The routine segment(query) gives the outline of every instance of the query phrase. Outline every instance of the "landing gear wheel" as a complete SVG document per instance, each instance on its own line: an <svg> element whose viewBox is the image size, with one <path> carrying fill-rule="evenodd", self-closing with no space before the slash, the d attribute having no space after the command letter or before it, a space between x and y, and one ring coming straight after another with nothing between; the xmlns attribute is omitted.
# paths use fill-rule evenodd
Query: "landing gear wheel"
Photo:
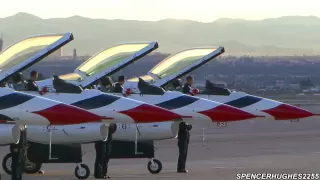
<svg viewBox="0 0 320 180"><path fill-rule="evenodd" d="M159 160L155 159L153 159L154 164L153 166L151 161L149 161L147 166L150 173L155 174L157 174L161 172L162 168L162 164Z"/></svg>
<svg viewBox="0 0 320 180"><path fill-rule="evenodd" d="M2 167L5 172L6 173L10 175L12 175L11 167L12 159L12 154L10 153L6 155L3 159L2 163Z"/></svg>
<svg viewBox="0 0 320 180"><path fill-rule="evenodd" d="M31 162L31 161L27 159L25 163L24 173L25 172L27 174L33 174L38 173L41 169L42 165L41 163L37 163Z"/></svg>
<svg viewBox="0 0 320 180"><path fill-rule="evenodd" d="M42 164L40 163L34 163L28 160L26 160L25 169L24 167L24 172L28 174L34 174L40 171ZM12 154L10 153L3 158L2 165L3 169L7 174L11 175L12 173L11 168L12 158Z"/></svg>
<svg viewBox="0 0 320 180"><path fill-rule="evenodd" d="M84 164L80 164L81 168L80 170L78 166L75 168L75 176L79 179L87 179L90 175L90 170L88 166Z"/></svg>

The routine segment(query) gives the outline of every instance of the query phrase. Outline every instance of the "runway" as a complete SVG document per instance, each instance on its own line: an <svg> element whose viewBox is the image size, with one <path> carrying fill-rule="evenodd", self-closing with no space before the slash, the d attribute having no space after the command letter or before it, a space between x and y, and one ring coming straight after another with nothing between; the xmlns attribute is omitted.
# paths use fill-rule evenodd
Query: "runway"
<svg viewBox="0 0 320 180"><path fill-rule="evenodd" d="M127 179L144 179L148 180L163 179L222 180L229 180L236 179L236 173L320 173L320 117L298 122L252 121L246 121L233 123L229 123L227 127L217 127L213 124L209 129L207 125L198 124L193 126L187 164L188 174L180 174L176 173L176 166L178 151L175 139L156 142L156 158L161 160L163 166L163 171L159 174L150 174L147 169L147 159L134 159L118 160L112 159L109 164L109 175L114 179L124 180ZM58 180L75 179L74 172L75 164L44 164L43 169L47 172L43 175L24 175L24 180ZM93 144L83 145L84 153L84 163L88 165L93 173L93 165L94 153ZM0 148L0 154L1 160L8 151L8 147ZM312 111L316 111L320 107L310 106L305 107L301 106ZM205 135L205 139L203 141L202 128L206 126ZM9 175L2 175L2 180L10 179ZM1 174L5 174L4 173L1 167ZM94 179L91 175L90 179Z"/></svg>

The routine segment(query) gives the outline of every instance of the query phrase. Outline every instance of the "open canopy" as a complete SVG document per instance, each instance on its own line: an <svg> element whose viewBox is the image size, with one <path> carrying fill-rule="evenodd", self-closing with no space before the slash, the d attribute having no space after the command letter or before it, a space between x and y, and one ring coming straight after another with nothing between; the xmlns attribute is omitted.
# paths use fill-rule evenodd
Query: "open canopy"
<svg viewBox="0 0 320 180"><path fill-rule="evenodd" d="M92 84L103 77L111 75L116 72L146 55L158 48L158 42L143 42L141 43L128 43L117 45L102 51L95 55L90 58L78 67L77 67L75 71L78 75L72 74L65 75L59 77L66 80L76 80L81 81L80 84L84 88Z"/></svg>
<svg viewBox="0 0 320 180"><path fill-rule="evenodd" d="M0 53L0 82L7 80L12 75L17 72L25 69L37 62L46 57L53 52L64 45L73 40L73 33L65 33L63 34L53 34L41 35L27 38L12 45L7 48Z"/></svg>
<svg viewBox="0 0 320 180"><path fill-rule="evenodd" d="M144 80L152 83L157 86L163 86L171 81L184 75L194 70L204 64L215 58L224 52L224 47L219 47L217 48L197 48L185 50L181 52L172 55L160 62L155 67L150 70L146 76L140 76ZM137 78L133 78L128 80L130 84L130 82L134 82L138 80Z"/></svg>

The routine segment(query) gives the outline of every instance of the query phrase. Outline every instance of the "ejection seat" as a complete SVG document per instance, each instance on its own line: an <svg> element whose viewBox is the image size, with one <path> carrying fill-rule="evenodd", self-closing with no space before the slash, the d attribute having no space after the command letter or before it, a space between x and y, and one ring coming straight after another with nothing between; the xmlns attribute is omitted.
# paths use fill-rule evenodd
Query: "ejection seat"
<svg viewBox="0 0 320 180"><path fill-rule="evenodd" d="M27 89L27 84L22 73L20 72L16 73L14 76L13 74L11 81L12 79L12 88L17 91L26 91Z"/></svg>
<svg viewBox="0 0 320 180"><path fill-rule="evenodd" d="M166 90L170 90L181 91L183 86L183 84L181 80L182 79L174 79L172 82L165 87Z"/></svg>
<svg viewBox="0 0 320 180"><path fill-rule="evenodd" d="M141 94L159 95L161 95L165 94L165 90L163 88L155 86L156 85L152 85L146 82L141 78L139 78L138 87L139 90Z"/></svg>
<svg viewBox="0 0 320 180"><path fill-rule="evenodd" d="M53 76L53 86L57 93L76 93L78 94L82 92L84 90L79 86L78 86L59 78L58 76L54 75Z"/></svg>
<svg viewBox="0 0 320 180"><path fill-rule="evenodd" d="M231 91L230 90L226 88L222 88L215 85L215 84L208 80L206 80L205 90L202 92L201 93L201 94L216 95L223 95L227 96L231 94Z"/></svg>
<svg viewBox="0 0 320 180"><path fill-rule="evenodd" d="M102 87L101 91L106 92L113 92L115 86L114 85L113 81L112 81L111 77L107 76L103 77L100 81L100 85L101 84L103 88Z"/></svg>

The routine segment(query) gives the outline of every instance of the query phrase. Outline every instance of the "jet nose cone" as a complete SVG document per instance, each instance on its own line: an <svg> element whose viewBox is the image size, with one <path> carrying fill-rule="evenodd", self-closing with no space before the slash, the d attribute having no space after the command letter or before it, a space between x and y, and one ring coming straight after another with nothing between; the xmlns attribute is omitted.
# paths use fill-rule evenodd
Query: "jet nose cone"
<svg viewBox="0 0 320 180"><path fill-rule="evenodd" d="M46 118L51 123L49 124L58 125L79 124L84 123L101 121L103 118L97 115L87 111L70 105L62 104L58 104L56 105L40 111L32 112L32 113L40 115Z"/></svg>
<svg viewBox="0 0 320 180"><path fill-rule="evenodd" d="M294 119L305 118L313 116L313 113L310 112L301 108L286 104L282 104L278 106L270 109L264 110L262 111L269 114L275 118L275 120L289 120Z"/></svg>
<svg viewBox="0 0 320 180"><path fill-rule="evenodd" d="M183 118L180 115L165 109L156 106L145 104L143 104L128 110L118 112L124 114L130 117L137 123L147 123L158 122L171 121Z"/></svg>
<svg viewBox="0 0 320 180"><path fill-rule="evenodd" d="M216 107L215 108L200 112L198 113L200 113L207 116L211 118L213 122L219 122L238 121L243 120L260 117L264 117L262 116L258 116L244 111L230 106L224 105L220 105Z"/></svg>

